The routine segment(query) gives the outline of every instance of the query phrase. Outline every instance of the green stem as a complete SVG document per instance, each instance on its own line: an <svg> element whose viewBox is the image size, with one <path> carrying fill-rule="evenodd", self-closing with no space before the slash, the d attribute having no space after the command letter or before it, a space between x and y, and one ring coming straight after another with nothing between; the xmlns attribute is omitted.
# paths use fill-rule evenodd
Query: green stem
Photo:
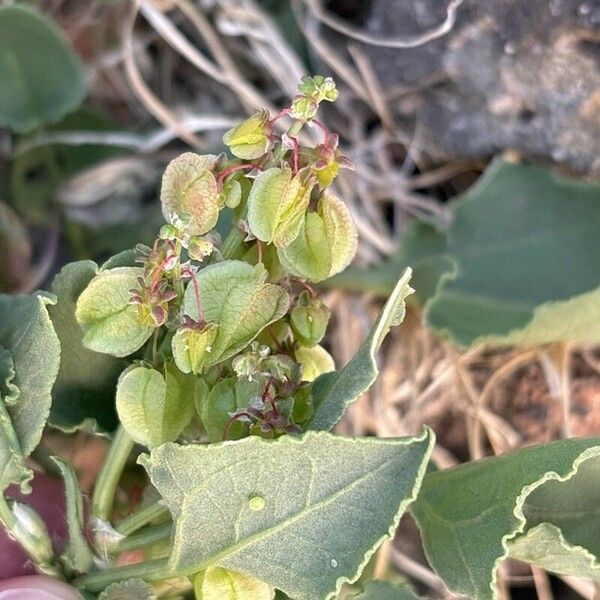
<svg viewBox="0 0 600 600"><path fill-rule="evenodd" d="M145 548L157 542L168 540L172 533L173 525L170 521L159 525L146 527L137 533L123 539L115 549L115 553L143 548Z"/></svg>
<svg viewBox="0 0 600 600"><path fill-rule="evenodd" d="M57 478L62 479L61 471L57 465L52 459L52 454L48 447L42 442L32 451L31 457L39 466L43 468L47 475Z"/></svg>
<svg viewBox="0 0 600 600"><path fill-rule="evenodd" d="M168 567L168 558L163 558L150 561L119 567L112 568L97 572L84 575L74 580L72 584L81 589L85 589L92 592L100 592L110 584L132 578L139 578L150 581L170 578L173 574Z"/></svg>
<svg viewBox="0 0 600 600"><path fill-rule="evenodd" d="M152 521L161 517L168 516L169 512L166 506L160 500L140 508L124 519L115 527L116 531L122 535L127 536L140 529Z"/></svg>
<svg viewBox="0 0 600 600"><path fill-rule="evenodd" d="M117 486L129 456L134 445L134 442L126 432L121 424L115 435L108 453L105 458L95 486L92 501L92 515L105 521L109 520L112 510Z"/></svg>

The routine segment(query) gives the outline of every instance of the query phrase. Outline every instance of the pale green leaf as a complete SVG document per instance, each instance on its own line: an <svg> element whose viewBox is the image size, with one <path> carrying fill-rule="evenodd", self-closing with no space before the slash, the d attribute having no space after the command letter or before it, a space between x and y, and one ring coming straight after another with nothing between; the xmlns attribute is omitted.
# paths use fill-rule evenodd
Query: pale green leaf
<svg viewBox="0 0 600 600"><path fill-rule="evenodd" d="M462 346L488 342L495 344L516 343L536 344L561 341L591 342L600 340L600 320L598 316L600 261L590 258L600 256L600 184L557 177L546 169L498 161L492 164L474 187L454 203L452 221L447 231L448 251L457 267L442 277L437 293L426 306L426 322L436 330L449 336Z"/></svg>
<svg viewBox="0 0 600 600"><path fill-rule="evenodd" d="M318 211L324 223L326 236L331 254L331 264L327 277L330 277L344 270L350 263L354 257L357 248L358 236L356 226L345 204L338 198L329 193L324 193L319 202Z"/></svg>
<svg viewBox="0 0 600 600"><path fill-rule="evenodd" d="M286 166L282 168L271 168L260 173L255 179L248 197L248 222L251 232L260 240L267 243L272 243L279 248L289 245L298 235L310 199L311 185L305 185L302 180L302 174L293 175L290 168Z"/></svg>
<svg viewBox="0 0 600 600"><path fill-rule="evenodd" d="M230 147L231 153L238 158L246 160L253 160L262 157L268 150L270 141L268 136L269 132L266 125L269 115L267 111L259 111L232 128L224 134L223 139L224 144Z"/></svg>
<svg viewBox="0 0 600 600"><path fill-rule="evenodd" d="M295 351L295 357L301 368L301 377L302 381L313 381L321 375L334 371L335 364L330 354L320 345L309 347L299 346Z"/></svg>
<svg viewBox="0 0 600 600"><path fill-rule="evenodd" d="M150 337L154 328L142 322L136 306L129 303L131 295L130 290L138 287L137 277L143 274L142 268L126 267L119 267L101 272L93 278L77 300L75 316L84 332L83 341L84 346L91 350L119 357L128 356L140 348Z"/></svg>
<svg viewBox="0 0 600 600"><path fill-rule="evenodd" d="M167 167L162 178L161 199L163 214L168 222L184 230L190 236L205 234L216 225L219 213L219 191L215 177L211 170L218 157L214 155L199 155L187 152L172 160Z"/></svg>
<svg viewBox="0 0 600 600"><path fill-rule="evenodd" d="M157 596L153 587L141 579L130 579L124 581L112 584L103 591L98 598L98 600L156 600Z"/></svg>
<svg viewBox="0 0 600 600"><path fill-rule="evenodd" d="M105 432L113 431L117 423L114 407L114 392L118 378L125 366L125 361L90 350L82 344L83 332L75 317L77 299L97 273L97 265L91 261L82 261L66 265L55 278L51 288L57 299L56 304L47 308L61 345L61 360L57 380L53 389L53 401L50 416L50 424L65 431L72 431L91 420L93 427Z"/></svg>
<svg viewBox="0 0 600 600"><path fill-rule="evenodd" d="M205 321L218 327L210 354L206 359L205 366L209 366L225 360L243 349L267 326L280 318L286 313L289 306L289 298L287 292L277 285L266 283L269 274L261 263L253 266L241 261L224 261L201 269L196 276L201 295L202 315ZM193 286L189 284L185 293L183 309L185 314L197 320L198 314Z"/></svg>
<svg viewBox="0 0 600 600"><path fill-rule="evenodd" d="M49 123L54 123L81 104L85 94L85 79L82 63L68 45L59 29L48 19L37 11L24 5L0 6L0 127L6 127L21 132L29 131Z"/></svg>
<svg viewBox="0 0 600 600"><path fill-rule="evenodd" d="M344 368L321 376L314 381L312 392L315 412L308 425L307 429L324 430L331 430L341 418L349 405L353 402L372 385L378 374L378 370L375 356L391 326L398 325L404 319L405 300L413 291L409 284L411 276L411 270L407 268L383 309L381 314L373 326L371 332L356 354Z"/></svg>
<svg viewBox="0 0 600 600"><path fill-rule="evenodd" d="M356 595L351 595L350 600L420 600L416 593L412 589L409 585L402 583L394 583L386 581L374 580L370 580L365 583L364 587L364 591Z"/></svg>
<svg viewBox="0 0 600 600"><path fill-rule="evenodd" d="M572 503L578 501L569 486L563 488L563 497L546 495L546 510L530 521L537 510L536 505L539 500L536 489L545 494L550 488L546 487L562 477L568 479L576 472L583 451L600 443L598 439L572 439L528 448L513 453L473 462L454 468L430 473L426 476L418 499L411 509L420 529L426 555L430 564L452 591L476 600L489 600L498 596L495 587L498 565L509 553L513 539L525 531L527 527L539 524L539 518L550 519L559 525L561 503L566 519L574 517L574 523L584 528L589 526L591 538L597 546L598 534L597 519L580 519L571 511ZM579 491L589 500L600 496L599 480L587 477L579 484ZM572 522L568 528L575 544L581 541ZM594 460L593 469L598 471L598 461ZM599 455L596 447L594 456Z"/></svg>
<svg viewBox="0 0 600 600"><path fill-rule="evenodd" d="M290 274L316 282L322 281L327 278L332 268L332 256L330 242L328 238L324 221L318 213L312 212L306 215L302 222L298 235L287 247L278 249L278 257L285 268Z"/></svg>
<svg viewBox="0 0 600 600"><path fill-rule="evenodd" d="M272 600L275 591L268 585L247 575L218 567L210 567L205 571L199 574L194 579L194 588L196 600Z"/></svg>
<svg viewBox="0 0 600 600"><path fill-rule="evenodd" d="M508 550L511 557L531 562L551 571L568 575L600 580L600 445L586 450L576 459L570 472L562 477L551 473L543 483L531 489L525 490L518 514L526 519L525 533L508 542Z"/></svg>
<svg viewBox="0 0 600 600"><path fill-rule="evenodd" d="M177 439L191 420L195 408L193 394L194 378L183 375L173 365L165 364L164 374L153 368L140 365L134 365L122 373L118 383L116 395L116 405L120 421L130 437L139 443L151 447L157 446L165 442Z"/></svg>
<svg viewBox="0 0 600 600"><path fill-rule="evenodd" d="M39 442L50 411L51 401L51 391L58 372L60 357L60 347L58 338L51 323L46 306L51 301L38 295L22 296L10 296L0 295L0 345L10 352L15 372L13 383L19 391L16 401L10 403L6 408L16 434L22 454L25 458L32 452Z"/></svg>
<svg viewBox="0 0 600 600"><path fill-rule="evenodd" d="M276 440L266 440L254 435L236 442L198 446L163 445L140 459L172 513L175 529L169 565L175 574L191 574L215 566L235 570L265 582L298 600L324 600L334 597L344 583L355 581L378 546L392 535L404 510L416 497L433 442L431 431L425 431L420 437L405 439L350 439L337 437L325 432L310 432L300 437L284 436Z"/></svg>
<svg viewBox="0 0 600 600"><path fill-rule="evenodd" d="M66 499L65 503L66 511L66 519L69 537L68 543L61 557L70 573L85 573L93 566L94 556L87 542L85 535L85 517L83 499L76 475L72 467L57 456L52 458L60 470L64 480Z"/></svg>
<svg viewBox="0 0 600 600"><path fill-rule="evenodd" d="M6 348L0 347L0 494L12 483L25 484L34 474L27 468L20 444L7 409L8 404L14 405L18 398L19 391L13 382L15 375L14 365L11 354Z"/></svg>
<svg viewBox="0 0 600 600"><path fill-rule="evenodd" d="M217 327L209 324L201 330L178 329L172 339L172 352L175 363L180 370L184 373L192 373L197 374L201 373L205 362L208 360L212 351L212 346L217 334Z"/></svg>

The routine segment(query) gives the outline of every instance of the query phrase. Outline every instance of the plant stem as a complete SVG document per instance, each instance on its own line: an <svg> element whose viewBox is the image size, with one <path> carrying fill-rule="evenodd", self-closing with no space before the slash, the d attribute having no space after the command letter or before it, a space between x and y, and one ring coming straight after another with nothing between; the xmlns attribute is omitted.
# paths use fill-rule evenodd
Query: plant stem
<svg viewBox="0 0 600 600"><path fill-rule="evenodd" d="M166 506L160 500L143 507L137 510L123 520L115 527L116 531L122 535L127 536L140 529L155 519L169 515L169 512Z"/></svg>
<svg viewBox="0 0 600 600"><path fill-rule="evenodd" d="M126 432L121 424L116 433L108 453L105 458L95 486L92 501L92 515L103 520L108 521L112 511L116 489L129 455L135 443Z"/></svg>
<svg viewBox="0 0 600 600"><path fill-rule="evenodd" d="M94 592L99 592L109 585L116 582L132 578L140 578L146 580L152 581L169 578L173 575L168 566L168 558L162 558L150 561L119 567L112 568L97 572L84 575L76 579L71 583L76 587Z"/></svg>
<svg viewBox="0 0 600 600"><path fill-rule="evenodd" d="M173 525L170 521L159 525L146 527L137 533L123 539L115 549L115 553L147 547L157 542L169 539L173 529Z"/></svg>

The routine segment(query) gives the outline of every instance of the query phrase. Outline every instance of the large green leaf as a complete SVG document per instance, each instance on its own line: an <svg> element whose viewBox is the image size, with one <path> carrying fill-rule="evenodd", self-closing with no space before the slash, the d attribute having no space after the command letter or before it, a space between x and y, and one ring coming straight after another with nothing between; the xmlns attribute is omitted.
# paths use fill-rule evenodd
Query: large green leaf
<svg viewBox="0 0 600 600"><path fill-rule="evenodd" d="M194 579L194 588L196 600L272 600L275 592L269 585L241 573L218 567L210 567L205 571L199 574Z"/></svg>
<svg viewBox="0 0 600 600"><path fill-rule="evenodd" d="M223 261L200 270L196 277L200 291L202 315L205 321L217 326L217 331L210 354L206 359L205 366L209 366L234 355L248 345L266 326L279 319L286 313L289 306L289 298L287 292L277 285L267 283L268 274L262 263L253 266L241 261ZM198 309L193 285L189 284L185 292L184 305L184 313L196 319L198 318Z"/></svg>
<svg viewBox="0 0 600 600"><path fill-rule="evenodd" d="M546 169L496 160L471 189L452 204L452 220L445 232L425 223L411 224L406 231L398 254L380 267L366 271L351 269L332 279L331 284L386 293L392 288L399 270L408 263L415 269L413 286L420 301L425 304L425 315L427 324L463 347L482 342L494 344L540 344L559 341L600 341L600 321L597 308L600 303L600 235L600 184L556 176Z"/></svg>
<svg viewBox="0 0 600 600"><path fill-rule="evenodd" d="M54 24L38 12L23 5L0 6L0 127L7 127L20 132L28 131L45 124L55 122L80 104L85 94L85 80L81 62L72 51Z"/></svg>
<svg viewBox="0 0 600 600"><path fill-rule="evenodd" d="M597 552L600 535L600 520L596 518L600 486L597 476L599 468L600 439L572 439L528 448L509 454L470 463L451 469L429 473L425 478L418 500L411 509L420 528L425 551L430 564L452 590L475 600L488 600L496 597L495 578L499 563L509 555L521 558L528 556L535 535L535 528L543 524L559 528L572 546L587 545L588 552ZM569 545L564 543L559 561L563 571L580 575L581 557L570 554ZM557 569L557 562L548 557L546 565ZM528 550L521 535L533 528L525 537L529 539Z"/></svg>
<svg viewBox="0 0 600 600"><path fill-rule="evenodd" d="M82 342L84 334L75 317L76 302L79 296L98 272L97 265L91 261L82 261L66 265L55 279L52 286L52 291L57 297L56 304L47 308L61 345L61 361L57 380L53 390L53 402L50 417L50 424L65 431L72 431L90 420L93 427L109 433L116 427L117 421L114 406L114 397L117 380L125 365L124 361L106 354L95 352L85 347Z"/></svg>
<svg viewBox="0 0 600 600"><path fill-rule="evenodd" d="M526 522L526 533L509 542L508 549L511 557L537 564L550 571L600 580L600 446L595 446L583 452L576 460L571 471L564 478L553 474L543 483L527 494L521 510Z"/></svg>
<svg viewBox="0 0 600 600"><path fill-rule="evenodd" d="M254 436L235 442L197 446L162 445L141 461L170 509L176 526L169 566L176 573L191 574L215 565L247 574L279 589L298 600L322 600L332 598L345 582L355 580L377 547L394 532L401 515L417 494L433 441L432 432L426 431L419 438L399 439L350 439L337 437L325 432L310 432L300 437L283 436L277 440L267 440Z"/></svg>
<svg viewBox="0 0 600 600"><path fill-rule="evenodd" d="M51 407L51 390L58 372L60 357L60 345L46 309L47 299L40 296L12 296L0 295L0 378L1 426L0 457L4 470L7 465L3 460L10 458L9 468L4 471L4 476L0 483L1 489L17 479L22 482L22 459L27 457L39 443Z"/></svg>
<svg viewBox="0 0 600 600"><path fill-rule="evenodd" d="M353 402L372 385L378 375L378 370L375 355L391 327L402 322L405 312L405 298L413 292L409 284L411 276L411 271L408 267L400 279L367 338L355 355L343 369L322 375L315 380L312 390L315 412L308 425L308 429L321 430L331 430L341 418L349 405Z"/></svg>
<svg viewBox="0 0 600 600"><path fill-rule="evenodd" d="M452 222L447 232L448 248L458 268L443 277L438 292L426 307L426 322L436 330L450 335L454 341L464 346L479 342L537 344L563 340L590 341L600 340L600 321L597 308L600 301L600 235L600 184L559 178L546 169L495 161L472 189L454 204Z"/></svg>

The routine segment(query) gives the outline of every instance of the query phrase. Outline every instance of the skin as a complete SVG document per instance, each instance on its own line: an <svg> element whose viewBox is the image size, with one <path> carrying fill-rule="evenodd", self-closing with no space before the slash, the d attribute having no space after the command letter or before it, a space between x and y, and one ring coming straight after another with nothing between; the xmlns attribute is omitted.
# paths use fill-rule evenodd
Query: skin
<svg viewBox="0 0 600 600"><path fill-rule="evenodd" d="M11 486L7 491L6 496L10 498L24 502L34 508L40 515L46 523L54 546L55 552L60 553L64 548L67 541L67 529L65 521L65 508L64 487L62 481L38 472L31 483L32 487L32 493L28 495L21 494L16 486ZM0 524L0 584L6 579L26 575L34 575L37 571L26 554L18 543L12 540ZM0 600L4 598L0 593Z"/></svg>

